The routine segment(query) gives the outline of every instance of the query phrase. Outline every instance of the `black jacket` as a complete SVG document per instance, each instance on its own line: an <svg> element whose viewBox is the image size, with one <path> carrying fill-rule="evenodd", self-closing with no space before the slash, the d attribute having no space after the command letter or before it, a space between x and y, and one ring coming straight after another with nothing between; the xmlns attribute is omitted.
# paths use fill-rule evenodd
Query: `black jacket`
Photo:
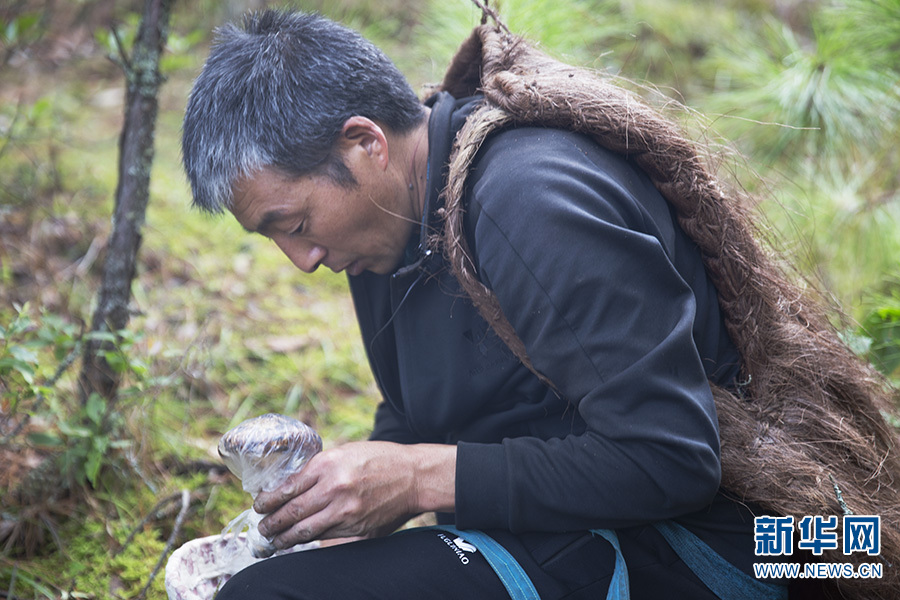
<svg viewBox="0 0 900 600"><path fill-rule="evenodd" d="M537 369L550 378L562 394L560 398L527 370L492 332L463 293L440 254L427 253L422 238L441 226L436 216L452 140L474 106L475 99L456 100L443 92L433 99L429 128L429 191L421 234L410 244L407 265L391 275L362 274L349 280L369 360L385 399L378 410L372 438L406 443L436 442L458 444L455 522L462 528L500 528L512 531L561 531L625 527L679 516L696 531L732 520L733 506L715 509L720 477L717 419L708 380L732 386L740 359L723 326L714 289L708 280L697 249L676 224L667 202L637 168L621 156L603 149L584 136L557 130L520 127L493 134L480 151L468 179L466 227L480 278L496 295Z"/></svg>

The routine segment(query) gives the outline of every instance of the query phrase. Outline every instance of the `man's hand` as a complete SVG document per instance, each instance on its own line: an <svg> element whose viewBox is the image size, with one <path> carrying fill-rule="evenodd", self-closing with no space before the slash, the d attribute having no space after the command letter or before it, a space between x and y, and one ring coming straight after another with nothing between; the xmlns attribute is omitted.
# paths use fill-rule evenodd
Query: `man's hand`
<svg viewBox="0 0 900 600"><path fill-rule="evenodd" d="M293 475L277 490L258 494L253 508L259 513L267 514L258 527L279 549L318 539L353 537L374 537L388 534L414 515L429 511L453 511L454 502L456 447L430 444L404 445L386 442L355 442L316 454L299 473Z"/></svg>

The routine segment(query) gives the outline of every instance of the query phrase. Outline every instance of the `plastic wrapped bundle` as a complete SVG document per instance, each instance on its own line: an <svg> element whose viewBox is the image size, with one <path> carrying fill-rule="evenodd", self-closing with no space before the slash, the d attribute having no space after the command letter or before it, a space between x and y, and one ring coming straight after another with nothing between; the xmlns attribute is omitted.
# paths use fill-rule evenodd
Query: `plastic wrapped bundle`
<svg viewBox="0 0 900 600"><path fill-rule="evenodd" d="M226 465L242 482L243 488L254 498L262 491L271 491L283 484L290 475L299 471L308 460L323 448L321 439L315 431L300 421L277 414L267 414L243 422L222 436L218 445L218 451ZM170 600L211 600L219 587L238 571L275 553L275 547L259 533L258 525L263 516L251 509L245 511L231 522L220 535L189 541L171 555L166 570L166 589ZM278 552L280 554L318 546L313 543Z"/></svg>
<svg viewBox="0 0 900 600"><path fill-rule="evenodd" d="M237 535L214 535L188 541L172 553L166 566L165 585L169 600L212 600L221 586L240 570L264 559L252 557L245 533ZM318 541L275 552L275 556L319 547Z"/></svg>
<svg viewBox="0 0 900 600"><path fill-rule="evenodd" d="M242 482L243 488L255 498L260 491L271 491L277 488L292 474L299 471L306 462L322 448L321 438L315 431L300 421L277 414L267 414L243 422L222 436L218 445L218 451L226 465ZM251 508L233 521L226 530L240 531L249 526L248 540L252 555L258 558L271 556L276 548L259 533L257 526L262 517Z"/></svg>

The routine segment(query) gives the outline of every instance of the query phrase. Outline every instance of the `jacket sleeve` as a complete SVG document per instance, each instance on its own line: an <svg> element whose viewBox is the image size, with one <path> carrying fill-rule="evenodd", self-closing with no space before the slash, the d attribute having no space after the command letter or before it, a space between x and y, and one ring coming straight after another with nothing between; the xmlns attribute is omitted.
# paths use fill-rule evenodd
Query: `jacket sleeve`
<svg viewBox="0 0 900 600"><path fill-rule="evenodd" d="M627 526L686 514L709 504L718 489L720 477L718 434L714 403L692 334L696 303L692 290L680 276L664 246L666 232L655 225L644 204L665 202L648 182L622 158L603 151L584 138L549 136L539 130L515 130L497 135L483 151L470 180L468 224L479 275L495 294L537 369L548 377L587 424L586 432L559 439L511 438L497 444L459 443L457 465L457 524L461 527L501 527L516 532L531 530L564 530Z"/></svg>
<svg viewBox="0 0 900 600"><path fill-rule="evenodd" d="M373 441L387 441L408 444L420 442L423 440L409 429L406 419L396 412L389 402L383 400L376 409L373 430L368 438Z"/></svg>

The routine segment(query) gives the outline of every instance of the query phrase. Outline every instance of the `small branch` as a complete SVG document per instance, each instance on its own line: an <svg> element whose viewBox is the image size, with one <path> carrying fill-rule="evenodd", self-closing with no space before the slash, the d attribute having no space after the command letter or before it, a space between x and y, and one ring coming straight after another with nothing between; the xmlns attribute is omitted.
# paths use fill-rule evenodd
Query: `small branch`
<svg viewBox="0 0 900 600"><path fill-rule="evenodd" d="M191 494L187 488L181 490L181 496L182 504L181 509L177 517L171 534L168 539L165 547L154 569L151 573L146 585L137 596L137 599L141 600L145 598L146 594L165 562L167 557L173 548L182 527L190 505Z"/></svg>
<svg viewBox="0 0 900 600"><path fill-rule="evenodd" d="M498 11L495 10L487 6L488 0L482 3L480 0L471 0L482 12L482 18L481 23L485 24L488 17L490 17L498 27L502 29L506 34L511 35L510 30L500 18Z"/></svg>
<svg viewBox="0 0 900 600"><path fill-rule="evenodd" d="M194 460L186 463L176 463L169 468L179 475L192 475L198 473L207 472L211 471L218 475L229 473L227 466L221 461L203 460Z"/></svg>
<svg viewBox="0 0 900 600"><path fill-rule="evenodd" d="M113 555L115 557L122 553L130 544L139 531L150 521L156 519L160 511L168 504L177 500L183 496L180 492L171 496L165 498L157 503L149 512L132 530L123 543Z"/></svg>
<svg viewBox="0 0 900 600"><path fill-rule="evenodd" d="M107 240L105 236L98 235L94 237L88 249L82 258L77 261L74 271L76 275L81 277L85 277L99 254L101 249L106 245Z"/></svg>
<svg viewBox="0 0 900 600"><path fill-rule="evenodd" d="M127 76L130 76L133 71L130 59L120 37L116 26L112 25L110 29L118 51L123 69L125 70Z"/></svg>
<svg viewBox="0 0 900 600"><path fill-rule="evenodd" d="M180 492L160 500L136 526L132 530L126 539L113 555L115 557L122 553L144 527L149 522L163 519L171 515L171 511L167 509L168 505L182 498L182 493ZM190 495L190 501L200 498L209 491L206 487L202 487Z"/></svg>
<svg viewBox="0 0 900 600"><path fill-rule="evenodd" d="M841 491L833 475L829 473L829 477L831 481L835 494L837 500L842 510L844 515L853 515L854 513L847 505L844 499Z"/></svg>

